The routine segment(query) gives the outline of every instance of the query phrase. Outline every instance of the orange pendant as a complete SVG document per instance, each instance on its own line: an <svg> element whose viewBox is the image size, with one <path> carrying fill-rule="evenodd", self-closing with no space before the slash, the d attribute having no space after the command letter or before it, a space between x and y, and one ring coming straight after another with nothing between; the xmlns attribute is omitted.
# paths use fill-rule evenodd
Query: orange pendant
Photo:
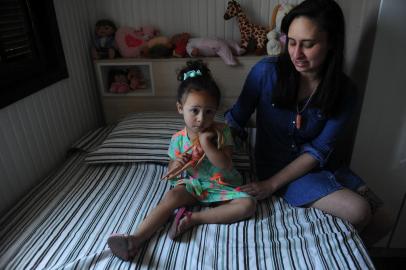
<svg viewBox="0 0 406 270"><path fill-rule="evenodd" d="M301 128L302 120L302 116L298 113L296 116L296 128L299 129Z"/></svg>

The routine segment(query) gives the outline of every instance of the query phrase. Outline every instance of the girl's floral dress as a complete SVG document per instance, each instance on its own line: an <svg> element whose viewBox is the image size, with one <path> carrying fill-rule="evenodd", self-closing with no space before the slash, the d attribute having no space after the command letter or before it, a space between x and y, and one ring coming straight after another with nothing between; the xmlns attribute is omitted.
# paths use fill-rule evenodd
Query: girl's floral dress
<svg viewBox="0 0 406 270"><path fill-rule="evenodd" d="M197 168L189 168L186 173L187 174L175 179L171 179L170 181L173 186L180 185L185 185L188 192L192 193L201 203L210 203L233 200L238 198L251 197L246 193L236 190L236 188L242 184L242 177L238 171L234 168L227 170L214 167L206 156ZM176 133L172 136L168 152L171 159L175 160L177 156L184 152L192 144L188 137L186 127L184 129ZM230 129L227 125L224 125L222 132L224 139L224 146L232 146L233 142Z"/></svg>

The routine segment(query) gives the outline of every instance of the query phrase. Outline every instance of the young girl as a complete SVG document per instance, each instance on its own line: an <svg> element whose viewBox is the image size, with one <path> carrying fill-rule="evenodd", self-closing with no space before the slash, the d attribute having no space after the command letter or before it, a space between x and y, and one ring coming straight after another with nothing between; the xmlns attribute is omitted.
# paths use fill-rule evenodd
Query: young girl
<svg viewBox="0 0 406 270"><path fill-rule="evenodd" d="M250 217L255 212L256 201L246 193L239 191L238 186L242 184L242 177L233 167L231 158L232 150L232 142L230 130L227 125L214 122L214 118L220 101L220 92L211 75L210 71L202 61L187 61L187 66L180 71L178 78L181 82L179 86L176 105L179 113L183 115L186 127L172 136L168 152L171 159L168 168L168 172L174 168L185 165L191 158L190 149L186 154L185 152L197 138L206 156L196 168L188 169L185 177L170 180L174 188L167 192L162 200L158 205L139 226L136 232L132 235L126 235L114 234L109 237L108 244L114 255L124 260L130 260L135 256L142 246L161 226L165 224L175 210L179 208L168 235L173 239L192 227L199 224L223 224L232 223ZM185 206L193 206L199 204L208 205L216 202L216 207L200 212L191 212L186 210ZM224 140L221 147L216 146L216 132L213 131L213 127L220 131Z"/></svg>

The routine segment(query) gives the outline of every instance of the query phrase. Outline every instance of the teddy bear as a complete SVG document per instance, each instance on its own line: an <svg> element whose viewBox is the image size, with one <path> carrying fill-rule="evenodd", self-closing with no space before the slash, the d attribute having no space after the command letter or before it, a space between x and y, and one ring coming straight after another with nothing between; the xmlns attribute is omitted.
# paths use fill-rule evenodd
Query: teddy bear
<svg viewBox="0 0 406 270"><path fill-rule="evenodd" d="M271 31L267 33L267 40L268 38L267 47L267 54L271 56L276 56L280 54L283 50L284 45L286 36L281 32L281 25L283 17L294 7L290 4L278 4L273 11L272 20Z"/></svg>
<svg viewBox="0 0 406 270"><path fill-rule="evenodd" d="M186 47L191 36L189 33L185 32L177 34L176 34L171 38L171 42L173 46L173 51L172 55L175 57L182 58L187 56L187 54Z"/></svg>
<svg viewBox="0 0 406 270"><path fill-rule="evenodd" d="M158 58L162 58L171 56L172 54L173 49L173 45L170 38L165 36L157 36L152 38L147 42L147 46L145 48L143 52L144 57Z"/></svg>
<svg viewBox="0 0 406 270"><path fill-rule="evenodd" d="M235 55L241 55L245 53L245 49L239 46L238 42L234 41L217 38L190 38L186 46L186 50L189 55L193 57L204 56L219 56L223 60L225 64L233 66L238 64L234 56Z"/></svg>
<svg viewBox="0 0 406 270"><path fill-rule="evenodd" d="M95 27L95 32L94 45L92 48L92 55L93 59L103 59L107 58L111 59L115 57L117 53L116 52L115 33L117 29L114 23L110 20L107 19L97 20Z"/></svg>
<svg viewBox="0 0 406 270"><path fill-rule="evenodd" d="M160 33L158 30L151 26L144 26L139 28L127 27L120 27L117 31L115 37L116 42L120 53L123 57L130 58L134 58L143 56L143 51L144 53L148 44L147 42Z"/></svg>

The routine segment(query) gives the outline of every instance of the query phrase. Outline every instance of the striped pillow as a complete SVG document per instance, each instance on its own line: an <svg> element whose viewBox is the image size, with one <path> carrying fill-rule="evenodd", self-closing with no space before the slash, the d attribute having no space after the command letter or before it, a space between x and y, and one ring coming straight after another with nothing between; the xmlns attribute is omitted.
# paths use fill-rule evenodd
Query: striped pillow
<svg viewBox="0 0 406 270"><path fill-rule="evenodd" d="M132 113L119 122L102 143L99 147L87 154L86 162L91 164L108 163L139 162L145 162L168 163L169 159L167 152L172 135L184 127L184 121L180 114L172 112L144 112L142 113ZM250 169L250 161L248 151L244 150L234 150L233 159L233 163L237 169ZM221 115L216 115L216 121L220 122L224 122L224 117ZM240 148L245 150L245 147Z"/></svg>

